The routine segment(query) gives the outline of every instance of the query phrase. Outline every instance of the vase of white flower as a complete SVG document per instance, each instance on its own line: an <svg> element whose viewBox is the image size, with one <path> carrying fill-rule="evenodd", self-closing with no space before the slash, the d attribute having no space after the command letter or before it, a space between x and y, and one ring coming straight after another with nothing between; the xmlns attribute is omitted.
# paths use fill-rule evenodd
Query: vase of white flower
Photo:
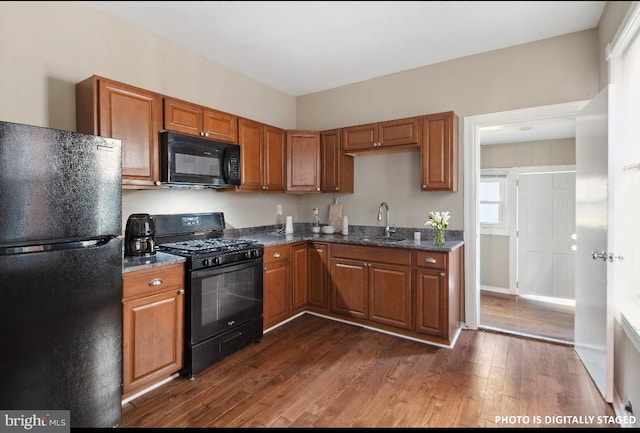
<svg viewBox="0 0 640 433"><path fill-rule="evenodd" d="M427 222L424 224L431 227L435 229L434 246L445 246L444 230L447 228L450 217L449 211L443 212L431 212L430 211Z"/></svg>

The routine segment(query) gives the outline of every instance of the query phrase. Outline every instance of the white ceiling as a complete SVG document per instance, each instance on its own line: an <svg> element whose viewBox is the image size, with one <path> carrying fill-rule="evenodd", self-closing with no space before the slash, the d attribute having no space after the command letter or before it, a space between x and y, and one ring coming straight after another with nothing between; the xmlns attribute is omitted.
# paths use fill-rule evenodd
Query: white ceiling
<svg viewBox="0 0 640 433"><path fill-rule="evenodd" d="M576 122L575 118L566 118L566 117L543 121L539 120L534 122L526 122L503 125L487 128L480 128L480 144L485 145L526 142L568 138L574 138Z"/></svg>
<svg viewBox="0 0 640 433"><path fill-rule="evenodd" d="M369 1L362 2L332 1L254 2L250 1L89 1L83 3L174 43L292 96L299 96L453 59L597 27L606 1Z"/></svg>

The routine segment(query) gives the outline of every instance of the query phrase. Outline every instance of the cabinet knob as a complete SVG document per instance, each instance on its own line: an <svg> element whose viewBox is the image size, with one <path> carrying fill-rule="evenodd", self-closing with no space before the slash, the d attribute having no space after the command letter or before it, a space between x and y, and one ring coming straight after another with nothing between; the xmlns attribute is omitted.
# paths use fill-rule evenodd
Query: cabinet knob
<svg viewBox="0 0 640 433"><path fill-rule="evenodd" d="M445 276L445 272L440 272L440 276L443 277Z"/></svg>
<svg viewBox="0 0 640 433"><path fill-rule="evenodd" d="M201 131L199 134L200 136L204 136L205 135L204 132Z"/></svg>
<svg viewBox="0 0 640 433"><path fill-rule="evenodd" d="M430 258L426 258L425 261L426 262L432 264L434 264L438 261L434 258L428 257Z"/></svg>
<svg viewBox="0 0 640 433"><path fill-rule="evenodd" d="M178 294L183 295L185 292L185 290L183 289L179 289L178 292Z"/></svg>
<svg viewBox="0 0 640 433"><path fill-rule="evenodd" d="M209 134L205 132L204 135L205 137L209 137Z"/></svg>
<svg viewBox="0 0 640 433"><path fill-rule="evenodd" d="M163 280L158 278L152 280L147 284L150 286L159 286L163 284Z"/></svg>
<svg viewBox="0 0 640 433"><path fill-rule="evenodd" d="M262 189L265 190L266 188L266 186L262 186Z"/></svg>
<svg viewBox="0 0 640 433"><path fill-rule="evenodd" d="M279 252L277 252L272 255L276 258L277 258L281 257L281 253Z"/></svg>
<svg viewBox="0 0 640 433"><path fill-rule="evenodd" d="M423 184L422 187L422 188L426 188L427 186Z"/></svg>
<svg viewBox="0 0 640 433"><path fill-rule="evenodd" d="M318 193L320 190L319 186L317 189Z"/></svg>
<svg viewBox="0 0 640 433"><path fill-rule="evenodd" d="M267 270L267 267L265 267L267 266L263 267L263 269L266 273Z"/></svg>

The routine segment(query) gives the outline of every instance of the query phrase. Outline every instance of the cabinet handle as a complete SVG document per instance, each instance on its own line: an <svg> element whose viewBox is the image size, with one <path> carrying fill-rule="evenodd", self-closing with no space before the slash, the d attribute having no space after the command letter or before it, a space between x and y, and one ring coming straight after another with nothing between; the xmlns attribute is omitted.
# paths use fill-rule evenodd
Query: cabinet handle
<svg viewBox="0 0 640 433"><path fill-rule="evenodd" d="M437 260L434 258L428 257L430 258L426 258L425 261L427 263L433 264L437 263Z"/></svg>
<svg viewBox="0 0 640 433"><path fill-rule="evenodd" d="M279 252L277 252L272 255L276 258L279 258L281 255L281 253Z"/></svg>
<svg viewBox="0 0 640 433"><path fill-rule="evenodd" d="M445 272L440 272L440 276L443 277L445 276Z"/></svg>
<svg viewBox="0 0 640 433"><path fill-rule="evenodd" d="M179 289L178 292L178 294L183 295L185 293L184 289Z"/></svg>
<svg viewBox="0 0 640 433"><path fill-rule="evenodd" d="M150 286L159 286L163 284L163 280L158 278L152 280L147 284Z"/></svg>

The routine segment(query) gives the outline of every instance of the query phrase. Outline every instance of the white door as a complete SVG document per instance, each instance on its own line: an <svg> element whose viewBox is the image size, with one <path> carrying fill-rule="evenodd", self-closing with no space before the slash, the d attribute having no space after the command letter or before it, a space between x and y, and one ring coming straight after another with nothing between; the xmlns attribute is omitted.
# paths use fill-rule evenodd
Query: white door
<svg viewBox="0 0 640 433"><path fill-rule="evenodd" d="M607 254L609 234L608 155L608 87L591 100L577 116L576 128L576 266L575 349L580 358L606 401L613 402L613 308L611 300L611 291L608 287L608 266Z"/></svg>
<svg viewBox="0 0 640 433"><path fill-rule="evenodd" d="M572 237L575 232L575 172L570 172L519 173L517 180L517 284L519 295L533 295L570 300L574 299L574 287L575 255L573 249L574 241Z"/></svg>

